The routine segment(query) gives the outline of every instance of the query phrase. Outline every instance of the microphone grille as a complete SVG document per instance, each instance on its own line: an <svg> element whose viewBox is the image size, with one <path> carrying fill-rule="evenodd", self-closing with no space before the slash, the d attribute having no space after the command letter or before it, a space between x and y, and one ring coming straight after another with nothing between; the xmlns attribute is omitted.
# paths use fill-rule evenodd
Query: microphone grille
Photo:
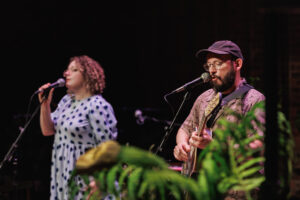
<svg viewBox="0 0 300 200"><path fill-rule="evenodd" d="M59 78L57 81L58 85L58 87L64 87L65 85L65 80L63 78Z"/></svg>
<svg viewBox="0 0 300 200"><path fill-rule="evenodd" d="M209 82L211 79L211 77L209 73L208 72L204 72L201 76L201 78L202 78L204 83Z"/></svg>
<svg viewBox="0 0 300 200"><path fill-rule="evenodd" d="M142 111L138 109L137 109L134 114L135 117L138 117L142 115Z"/></svg>

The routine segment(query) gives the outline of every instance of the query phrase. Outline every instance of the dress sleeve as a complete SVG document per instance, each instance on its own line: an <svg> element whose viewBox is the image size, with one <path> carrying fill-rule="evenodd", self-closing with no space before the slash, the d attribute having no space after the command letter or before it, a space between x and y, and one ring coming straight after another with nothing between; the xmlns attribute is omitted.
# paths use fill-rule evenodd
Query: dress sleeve
<svg viewBox="0 0 300 200"><path fill-rule="evenodd" d="M56 109L51 113L51 118L54 123L56 123L57 119L59 115L62 111L64 107L64 106L68 101L69 98L71 98L67 95L65 95L59 102Z"/></svg>
<svg viewBox="0 0 300 200"><path fill-rule="evenodd" d="M117 137L117 129L116 124L117 126L117 121L112 106L107 102L100 100L96 102L98 103L92 102L91 104L91 108L88 115L90 124L96 139L97 143L99 143L108 140L115 140Z"/></svg>

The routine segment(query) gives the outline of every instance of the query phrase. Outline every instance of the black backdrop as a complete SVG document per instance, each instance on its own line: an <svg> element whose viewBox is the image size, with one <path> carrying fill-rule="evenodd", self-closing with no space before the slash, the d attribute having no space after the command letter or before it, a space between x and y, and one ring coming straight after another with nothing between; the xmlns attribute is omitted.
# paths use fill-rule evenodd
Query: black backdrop
<svg viewBox="0 0 300 200"><path fill-rule="evenodd" d="M173 115L169 106L163 99L164 94L199 76L202 71L197 65L194 54L199 46L193 41L194 33L191 19L194 14L192 5L188 3L167 1L158 3L133 1L100 1L96 2L86 1L77 2L71 1L10 1L3 4L1 14L1 37L2 101L1 149L0 154L1 161L20 132L19 128L24 126L24 116L27 110L31 95L41 85L47 82L53 82L60 78L71 56L86 54L99 61L105 70L107 81L107 87L103 95L113 105L118 121L119 136L118 141L122 144L129 144L148 150L152 144L157 147L164 135L166 124L147 120L141 125L137 124L134 114L138 108L142 111L143 115L163 120L171 120ZM37 115L25 131L14 156L17 162L5 163L1 172L0 199L23 199L30 193L31 199L48 198L51 148L54 137L43 137L40 132ZM168 162L173 161L172 150L175 140L175 134L178 127L175 127L165 145L161 154ZM175 110L182 98L182 93L169 98ZM65 88L55 89L54 104L65 94ZM192 101L186 104L178 122L182 121L187 114ZM39 105L36 96L31 103L30 114ZM203 89L199 88L192 96L196 96Z"/></svg>
<svg viewBox="0 0 300 200"><path fill-rule="evenodd" d="M204 2L196 0L134 1L39 1L35 0L27 1L14 0L1 3L1 76L1 98L2 102L1 137L1 147L0 156L1 160L19 133L19 126L24 126L24 117L31 95L41 85L47 82L53 82L60 78L71 56L85 54L99 61L105 70L107 81L107 87L103 95L113 106L118 120L119 140L121 144L129 144L148 149L153 144L157 146L165 133L165 124L148 120L142 125L138 125L133 113L139 108L144 115L164 120L172 120L173 114L169 106L163 99L164 94L199 76L203 71L199 62L195 59L194 54L198 49L208 47L212 42L222 39L229 39L237 42L243 50L244 57L250 58L249 45L250 33L246 33L245 27L251 26L252 20L260 6L256 1L242 2L230 1L214 1ZM15 168L9 163L2 172L3 177L1 183L9 183L15 179L19 183L29 180L28 188L35 191L32 195L32 199L37 198L42 195L48 196L49 173L52 137L43 137L39 131L38 116L36 116L24 134L16 153L19 162ZM172 154L177 127L176 126L160 155L168 161L174 161ZM195 89L190 99L185 106L178 120L178 124L186 117L193 102L197 95L208 87L204 86ZM170 102L176 110L184 94L178 94L170 97ZM61 88L55 90L54 104L64 95L65 89ZM34 98L31 105L31 113L37 105L37 98ZM13 187L1 187L1 191L13 191ZM21 200L24 194L20 191L14 195L18 195ZM5 175L13 176L15 172L16 177L12 180ZM248 74L247 68L243 73Z"/></svg>

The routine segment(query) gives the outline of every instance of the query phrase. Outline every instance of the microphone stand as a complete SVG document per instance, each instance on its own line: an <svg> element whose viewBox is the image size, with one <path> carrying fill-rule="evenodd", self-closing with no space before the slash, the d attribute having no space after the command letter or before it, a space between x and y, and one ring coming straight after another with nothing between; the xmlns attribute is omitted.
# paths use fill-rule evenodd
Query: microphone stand
<svg viewBox="0 0 300 200"><path fill-rule="evenodd" d="M8 161L10 162L12 160L13 156L13 155L18 147L18 144L22 137L25 131L34 117L37 113L41 105L41 102L36 108L33 113L30 117L28 121L25 124L23 128L20 128L20 132L18 136L11 146L9 150L2 161L1 160L0 167L0 171L7 160Z"/></svg>
<svg viewBox="0 0 300 200"><path fill-rule="evenodd" d="M174 117L169 126L166 130L165 134L161 141L160 145L159 145L154 153L157 154L159 153L157 152L162 152L162 148L164 144L168 138L174 127L174 124L177 119L178 116L183 107L184 103L190 98L190 92L188 89L187 92L186 92L182 101Z"/></svg>

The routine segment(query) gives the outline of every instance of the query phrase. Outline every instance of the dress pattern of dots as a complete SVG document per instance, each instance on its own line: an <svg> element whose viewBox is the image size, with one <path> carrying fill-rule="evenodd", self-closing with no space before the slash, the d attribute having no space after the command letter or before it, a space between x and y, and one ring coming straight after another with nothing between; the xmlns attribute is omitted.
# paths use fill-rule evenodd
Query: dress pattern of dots
<svg viewBox="0 0 300 200"><path fill-rule="evenodd" d="M50 199L53 200L68 200L68 182L73 169L79 156L85 153L87 150L96 146L100 143L112 139L116 139L117 135L117 130L116 125L117 123L112 106L100 95L95 95L85 99L80 100L76 100L67 93L60 101L57 108L51 115L55 128L55 132L52 154L51 170ZM76 176L77 182L80 188L84 187L83 182L79 176ZM82 197L83 191L76 195L76 199L81 199Z"/></svg>

